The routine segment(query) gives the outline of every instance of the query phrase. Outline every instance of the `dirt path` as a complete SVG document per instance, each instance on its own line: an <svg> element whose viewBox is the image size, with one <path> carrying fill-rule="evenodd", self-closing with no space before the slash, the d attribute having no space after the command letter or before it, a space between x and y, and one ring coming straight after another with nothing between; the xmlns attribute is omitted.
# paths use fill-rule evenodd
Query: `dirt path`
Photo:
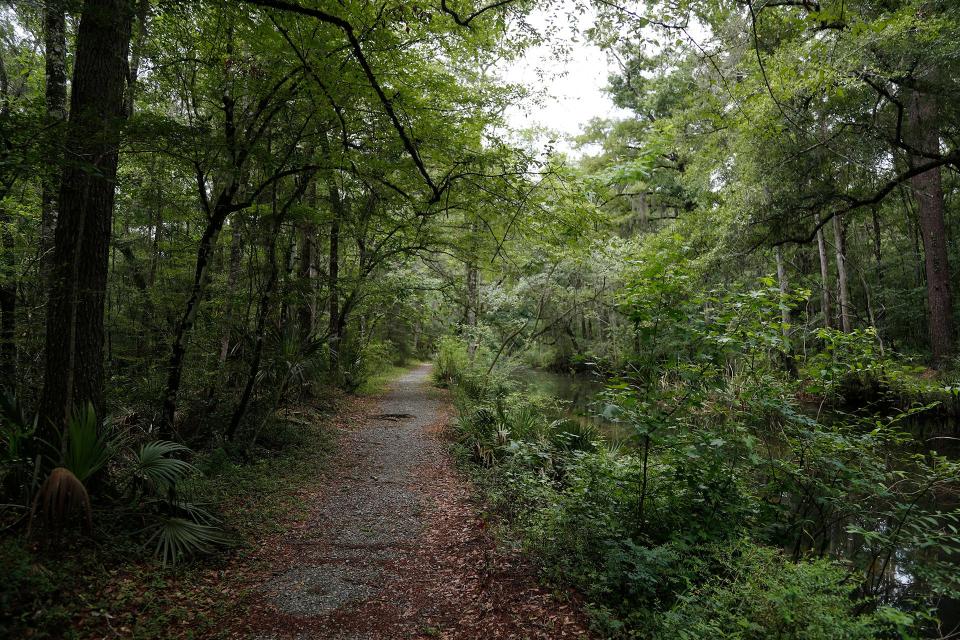
<svg viewBox="0 0 960 640"><path fill-rule="evenodd" d="M440 435L453 410L443 394L430 386L428 364L406 373L379 402L370 407L360 424L344 425L334 463L336 470L326 482L303 524L278 540L268 552L276 559L274 575L256 589L253 606L239 636L259 639L290 638L348 640L426 638L587 638L581 617L569 603L560 602L538 585L531 569L521 558L498 551L475 513L469 486L455 471Z"/></svg>

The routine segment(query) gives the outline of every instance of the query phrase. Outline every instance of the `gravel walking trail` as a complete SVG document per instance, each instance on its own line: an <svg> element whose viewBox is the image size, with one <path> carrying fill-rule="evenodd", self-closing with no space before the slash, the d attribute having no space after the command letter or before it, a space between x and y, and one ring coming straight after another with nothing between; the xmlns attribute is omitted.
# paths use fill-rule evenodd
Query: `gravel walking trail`
<svg viewBox="0 0 960 640"><path fill-rule="evenodd" d="M408 638L588 638L582 615L570 601L559 599L538 584L532 567L515 553L499 550L476 512L477 504L466 481L455 470L442 432L454 413L446 394L430 386L428 364L406 372L378 402L369 403L362 418L341 425L333 472L318 492L303 522L279 539L269 551L275 570L255 592L242 636L253 639L398 640Z"/></svg>

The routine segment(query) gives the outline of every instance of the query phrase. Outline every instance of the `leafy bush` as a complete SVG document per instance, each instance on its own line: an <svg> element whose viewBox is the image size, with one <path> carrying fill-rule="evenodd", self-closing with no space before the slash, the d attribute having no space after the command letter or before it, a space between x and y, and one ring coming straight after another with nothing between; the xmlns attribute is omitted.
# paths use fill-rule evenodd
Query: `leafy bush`
<svg viewBox="0 0 960 640"><path fill-rule="evenodd" d="M438 341L433 372L434 380L438 385L446 387L450 386L454 383L466 372L469 362L467 345L463 340L452 336L444 336Z"/></svg>
<svg viewBox="0 0 960 640"><path fill-rule="evenodd" d="M74 411L68 424L66 436L66 448L62 466L68 469L83 483L104 467L117 450L118 441L110 432L109 425L101 428L92 405L92 403Z"/></svg>
<svg viewBox="0 0 960 640"><path fill-rule="evenodd" d="M674 605L658 618L654 637L663 639L704 640L722 637L739 640L765 640L772 637L790 640L854 640L874 638L882 631L878 615L857 615L851 586L843 569L828 560L792 562L775 549L740 540L710 551L716 564L701 583L681 594Z"/></svg>
<svg viewBox="0 0 960 640"><path fill-rule="evenodd" d="M489 380L479 400L458 388L458 443L482 469L475 473L510 532L536 559L549 579L577 587L592 604L595 622L606 637L859 638L887 637L888 632L913 638L926 621L910 612L929 606L923 598L901 601L902 609L879 607L873 599L888 591L887 574L862 579L864 567L886 567L892 555L939 594L955 594L949 562L932 562L910 549L960 549L960 538L950 532L955 513L935 513L918 498L933 487L956 486L957 466L944 459L919 456L907 468L888 465L889 450L904 449L909 437L897 428L910 412L882 420L855 418L826 427L799 412L776 377L759 369L725 376L706 385L699 371L685 379L664 377L656 386L626 382L612 385L605 414L634 436L630 448L612 451L591 429L571 420L548 421L549 403L520 393L505 393ZM823 557L837 521L865 542L846 570Z"/></svg>
<svg viewBox="0 0 960 640"><path fill-rule="evenodd" d="M807 359L806 372L812 378L807 391L846 401L850 404L868 404L889 390L887 370L888 360L880 354L879 340L876 329L872 328L847 332L831 329L820 328L814 335L823 342L823 349Z"/></svg>

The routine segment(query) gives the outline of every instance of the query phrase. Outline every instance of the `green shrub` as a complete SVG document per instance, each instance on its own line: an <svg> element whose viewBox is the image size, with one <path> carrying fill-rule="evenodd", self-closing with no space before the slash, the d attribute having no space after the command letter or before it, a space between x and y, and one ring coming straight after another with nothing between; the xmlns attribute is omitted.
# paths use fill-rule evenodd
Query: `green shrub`
<svg viewBox="0 0 960 640"><path fill-rule="evenodd" d="M715 550L719 566L700 583L679 596L675 604L658 619L654 638L692 640L723 638L739 640L765 640L772 638L787 640L853 640L875 638L881 631L877 616L857 613L857 603L851 598L853 587L842 568L827 560L792 562L776 549L756 545L747 541L738 541Z"/></svg>
<svg viewBox="0 0 960 640"><path fill-rule="evenodd" d="M444 336L438 341L433 373L434 379L438 385L447 387L458 381L459 377L467 370L469 363L467 344L462 339L452 336Z"/></svg>
<svg viewBox="0 0 960 640"><path fill-rule="evenodd" d="M379 341L363 342L355 333L350 333L342 343L339 355L339 370L340 382L345 390L352 393L357 390L376 372L392 366L395 350L394 346L388 341L383 342Z"/></svg>

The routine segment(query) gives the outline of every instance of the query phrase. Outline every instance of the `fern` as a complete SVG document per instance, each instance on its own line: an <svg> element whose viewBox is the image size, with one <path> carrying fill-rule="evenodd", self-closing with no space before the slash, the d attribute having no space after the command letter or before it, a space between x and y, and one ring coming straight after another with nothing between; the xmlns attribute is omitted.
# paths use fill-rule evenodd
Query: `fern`
<svg viewBox="0 0 960 640"><path fill-rule="evenodd" d="M171 456L180 453L188 453L190 449L179 443L161 440L143 444L135 454L133 474L149 496L143 504L152 508L157 514L157 520L151 528L153 532L148 540L147 545L155 542L155 553L165 565L175 564L187 556L213 552L215 548L229 543L229 538L219 526L219 520L202 507L184 500L177 495L178 484L197 470L194 466L185 461Z"/></svg>
<svg viewBox="0 0 960 640"><path fill-rule="evenodd" d="M567 450L591 451L597 451L598 445L603 439L598 429L593 425L568 418L563 418L550 423L550 440L555 447Z"/></svg>

